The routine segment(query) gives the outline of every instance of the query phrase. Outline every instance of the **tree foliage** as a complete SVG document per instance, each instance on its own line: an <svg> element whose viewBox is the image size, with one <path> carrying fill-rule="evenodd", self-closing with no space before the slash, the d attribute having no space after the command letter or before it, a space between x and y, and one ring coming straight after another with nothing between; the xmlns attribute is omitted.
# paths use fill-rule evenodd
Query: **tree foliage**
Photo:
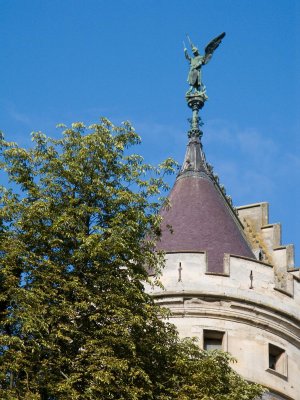
<svg viewBox="0 0 300 400"><path fill-rule="evenodd" d="M147 267L159 271L163 265L163 254L155 251L155 240L159 235L161 201L156 199L166 187L163 181L163 175L172 171L175 164L169 159L157 168L146 165L140 156L129 153L129 148L139 143L139 137L128 122L117 128L104 118L100 123L87 128L79 122L64 130L61 139L50 139L40 132L32 133L34 145L28 150L1 139L1 165L12 183L11 189L1 187L0 235L0 398L6 400L24 399L33 400L90 400L95 399L154 400L217 400L252 399L262 392L259 386L247 383L229 367L230 358L227 354L201 351L192 340L180 340L174 326L164 321L166 314L144 290L143 282L148 280Z"/></svg>

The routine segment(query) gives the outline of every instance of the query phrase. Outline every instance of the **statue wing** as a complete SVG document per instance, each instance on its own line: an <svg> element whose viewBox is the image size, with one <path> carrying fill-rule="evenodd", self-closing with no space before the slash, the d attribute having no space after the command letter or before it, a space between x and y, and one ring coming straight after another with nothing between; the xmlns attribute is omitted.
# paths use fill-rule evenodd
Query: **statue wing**
<svg viewBox="0 0 300 400"><path fill-rule="evenodd" d="M225 32L222 33L214 39L208 43L208 44L205 48L205 53L204 57L203 64L207 64L210 59L211 59L212 55L215 50L220 44L225 36Z"/></svg>

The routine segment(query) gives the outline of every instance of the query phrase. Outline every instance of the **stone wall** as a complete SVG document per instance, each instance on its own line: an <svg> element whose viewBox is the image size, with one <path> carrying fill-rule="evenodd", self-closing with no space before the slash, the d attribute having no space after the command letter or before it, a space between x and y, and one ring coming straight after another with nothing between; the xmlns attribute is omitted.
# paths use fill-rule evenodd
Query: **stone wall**
<svg viewBox="0 0 300 400"><path fill-rule="evenodd" d="M276 279L276 269L266 262L244 258L233 255L225 255L223 273L219 274L207 273L206 252L166 253L166 264L161 280L164 286L164 290L156 288L152 293L158 303L169 308L172 313L171 321L178 327L179 332L182 337L198 337L200 346L204 347L204 338L207 332L219 332L222 336L222 349L229 352L238 360L232 367L248 380L260 383L272 390L274 399L296 399L300 391L299 369L300 361L300 283L295 270L290 275L289 290L281 290L278 286ZM272 357L276 362L276 357L280 359L276 365L270 368L270 361Z"/></svg>

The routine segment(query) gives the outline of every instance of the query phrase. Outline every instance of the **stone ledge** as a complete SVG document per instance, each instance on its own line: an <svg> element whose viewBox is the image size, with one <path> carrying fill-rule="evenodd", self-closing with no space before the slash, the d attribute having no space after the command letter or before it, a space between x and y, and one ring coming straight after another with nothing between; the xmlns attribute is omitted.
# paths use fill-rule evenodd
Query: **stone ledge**
<svg viewBox="0 0 300 400"><path fill-rule="evenodd" d="M274 287L274 291L275 290L281 293L290 297L290 298L294 298L294 294L289 292L288 291L278 287Z"/></svg>
<svg viewBox="0 0 300 400"><path fill-rule="evenodd" d="M270 368L267 368L266 371L280 378L286 380L284 381L288 381L288 379L287 375L285 375L274 370Z"/></svg>

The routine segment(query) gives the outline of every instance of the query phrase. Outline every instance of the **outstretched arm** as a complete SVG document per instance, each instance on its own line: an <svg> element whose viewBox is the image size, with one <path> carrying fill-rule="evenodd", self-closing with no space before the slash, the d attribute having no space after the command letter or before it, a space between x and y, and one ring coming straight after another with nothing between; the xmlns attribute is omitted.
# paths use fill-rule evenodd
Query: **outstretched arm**
<svg viewBox="0 0 300 400"><path fill-rule="evenodd" d="M190 62L191 61L191 57L190 57L186 48L184 48L184 50L185 58Z"/></svg>

